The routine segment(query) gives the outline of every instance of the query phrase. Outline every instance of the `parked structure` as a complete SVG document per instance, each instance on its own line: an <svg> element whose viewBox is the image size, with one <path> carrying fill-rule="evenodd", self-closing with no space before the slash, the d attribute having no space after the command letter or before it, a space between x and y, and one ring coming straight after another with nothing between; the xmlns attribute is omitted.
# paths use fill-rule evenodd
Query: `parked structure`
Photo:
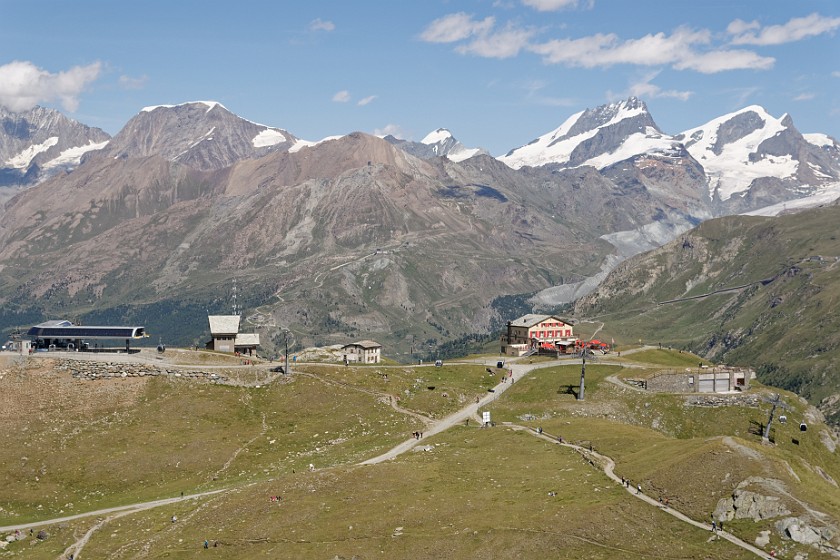
<svg viewBox="0 0 840 560"><path fill-rule="evenodd" d="M142 339L148 337L143 326L89 326L75 325L71 322L66 320L50 320L30 328L27 335L33 338L32 344L35 349L81 351L94 350L90 343L97 345L106 340L125 340L125 352L130 352L130 339Z"/></svg>
<svg viewBox="0 0 840 560"><path fill-rule="evenodd" d="M251 355L256 354L256 349L260 344L259 333L239 333L241 315L217 315L208 317L212 339L206 345L207 349L223 352Z"/></svg>
<svg viewBox="0 0 840 560"><path fill-rule="evenodd" d="M376 364L381 362L381 353L382 345L370 340L365 340L347 344L342 347L343 359L345 363L356 362L354 363Z"/></svg>
<svg viewBox="0 0 840 560"><path fill-rule="evenodd" d="M642 387L652 392L687 393L718 393L749 389L751 379L755 377L755 373L752 369L724 366L689 368L685 370L666 370L648 379L642 380L627 380L628 382Z"/></svg>
<svg viewBox="0 0 840 560"><path fill-rule="evenodd" d="M572 352L580 341L574 336L572 324L568 320L552 315L528 314L507 323L506 332L501 335L501 353L506 355L519 356L543 348L563 353Z"/></svg>

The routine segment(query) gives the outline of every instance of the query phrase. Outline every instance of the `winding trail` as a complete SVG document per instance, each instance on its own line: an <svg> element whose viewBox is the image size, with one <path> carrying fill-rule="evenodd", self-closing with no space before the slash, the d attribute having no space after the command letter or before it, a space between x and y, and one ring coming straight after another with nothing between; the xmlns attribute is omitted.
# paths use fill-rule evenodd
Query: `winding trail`
<svg viewBox="0 0 840 560"><path fill-rule="evenodd" d="M323 382L350 387L380 398L388 397L391 406L398 412L411 415L427 425L423 436L432 436L464 422L468 418L477 418L479 410L493 401L511 387L515 381L533 370L554 366L558 363L568 363L568 360L528 364L518 364L510 361L507 366L514 374L512 380L497 385L484 397L452 414L436 421L412 411L399 407L392 395L369 390L322 377L314 374L303 374ZM81 538L67 548L60 558L65 558L72 552L77 559L93 533L114 519L137 512L176 503L185 500L193 500L238 489L234 488L213 490L181 497L164 499L110 508L59 518L4 527L0 527L0 532L23 530L96 516L108 516L94 524ZM555 436L520 425L504 423L504 427L517 431L523 431L548 442L576 451L603 471L606 476L619 485L623 482L614 472L616 462L610 457L577 445L561 441ZM630 495L682 521L705 531L710 531L709 525L692 519L671 507L665 506L653 498L631 487L627 488L622 485ZM412 438L399 444L381 455L362 461L358 465L373 465L393 459L417 446L421 440ZM717 530L713 538L723 538L735 545L762 558L772 559L768 553L725 531ZM628 387L616 379L612 382ZM645 347L635 350L642 351Z"/></svg>
<svg viewBox="0 0 840 560"><path fill-rule="evenodd" d="M514 424L504 425L516 431L525 431L539 438L552 443L575 450L585 458L597 463L602 468L605 475L615 482L621 485L623 480L614 473L615 463L613 459L596 451L591 451L587 448L566 442L559 442L558 438L545 432L539 433L530 428ZM627 487L622 485L629 494L636 498L641 500L682 521L700 529L707 531L711 530L710 524L699 522L668 506L663 505L652 497L638 491L632 486ZM716 530L715 535L728 541L762 558L769 559L774 558L766 552L723 530Z"/></svg>

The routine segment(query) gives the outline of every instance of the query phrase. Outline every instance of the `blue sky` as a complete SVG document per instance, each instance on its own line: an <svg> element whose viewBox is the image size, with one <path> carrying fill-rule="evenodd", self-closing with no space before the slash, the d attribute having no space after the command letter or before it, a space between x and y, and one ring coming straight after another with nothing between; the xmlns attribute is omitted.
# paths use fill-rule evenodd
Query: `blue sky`
<svg viewBox="0 0 840 560"><path fill-rule="evenodd" d="M215 100L246 119L286 129L307 141L358 130L419 140L437 127L446 127L468 147L482 146L497 156L555 128L574 112L633 95L643 98L661 129L674 134L750 104L760 104L776 117L789 112L800 132L822 132L840 138L840 2L833 0L698 0L694 1L608 0L237 1L0 0L0 104L17 111L36 104L57 108L73 118L113 134L145 106L201 100Z"/></svg>

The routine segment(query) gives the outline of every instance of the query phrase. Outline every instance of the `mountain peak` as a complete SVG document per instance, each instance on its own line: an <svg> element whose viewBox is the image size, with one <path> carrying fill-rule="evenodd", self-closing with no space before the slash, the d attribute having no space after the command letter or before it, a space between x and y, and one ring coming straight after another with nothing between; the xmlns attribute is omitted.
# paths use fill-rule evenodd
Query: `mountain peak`
<svg viewBox="0 0 840 560"><path fill-rule="evenodd" d="M213 170L227 167L240 160L260 156L275 150L287 150L297 143L297 138L286 131L252 122L232 113L220 103L213 101L195 101L174 105L161 105L146 107L130 120L114 138L108 148L108 154L113 157L144 157L157 154L168 160L185 164L199 170Z"/></svg>
<svg viewBox="0 0 840 560"><path fill-rule="evenodd" d="M215 101L192 101L179 104L170 104L151 106L144 107L140 112L142 113L151 112L160 109L170 109L183 107L200 106L204 106L208 112L217 107L219 107L229 112L226 107L220 103Z"/></svg>
<svg viewBox="0 0 840 560"><path fill-rule="evenodd" d="M602 168L642 153L657 152L675 154L673 139L662 133L653 120L644 102L635 96L624 100L588 109L571 116L558 128L536 139L527 145L515 149L498 159L516 169L525 166L539 166L549 164L558 164L569 167L588 165Z"/></svg>
<svg viewBox="0 0 840 560"><path fill-rule="evenodd" d="M421 141L422 144L428 144L426 145L434 144L445 141L449 139L453 138L453 136L449 130L445 128L438 128L425 136Z"/></svg>

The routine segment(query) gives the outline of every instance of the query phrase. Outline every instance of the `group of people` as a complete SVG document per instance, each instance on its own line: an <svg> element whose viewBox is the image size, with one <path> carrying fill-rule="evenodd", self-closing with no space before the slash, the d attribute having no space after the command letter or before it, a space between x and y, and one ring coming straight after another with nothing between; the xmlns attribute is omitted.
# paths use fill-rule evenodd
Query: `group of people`
<svg viewBox="0 0 840 560"><path fill-rule="evenodd" d="M423 432L415 431L412 433L413 438L418 440L422 438L423 436Z"/></svg>
<svg viewBox="0 0 840 560"><path fill-rule="evenodd" d="M278 494L278 496L271 495L273 496L270 496L270 502L280 502L282 498Z"/></svg>

